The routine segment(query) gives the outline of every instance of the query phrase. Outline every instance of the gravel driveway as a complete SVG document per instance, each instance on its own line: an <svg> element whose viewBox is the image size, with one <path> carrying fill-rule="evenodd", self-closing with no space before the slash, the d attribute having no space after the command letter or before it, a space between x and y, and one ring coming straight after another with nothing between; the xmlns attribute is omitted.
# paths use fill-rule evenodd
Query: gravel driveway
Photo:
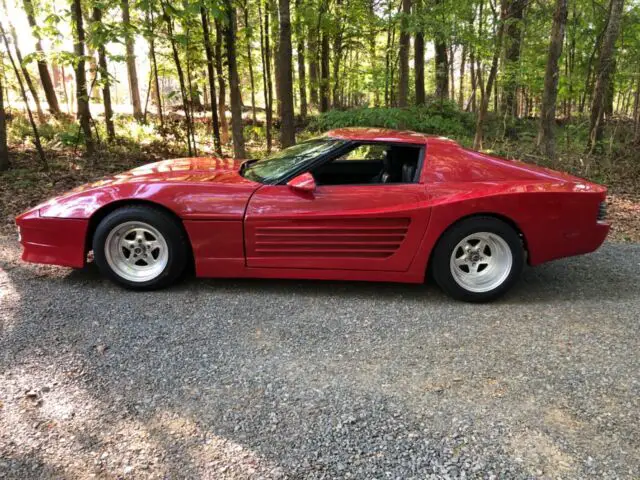
<svg viewBox="0 0 640 480"><path fill-rule="evenodd" d="M0 241L0 478L336 478L627 478L640 477L640 245L607 244L597 253L525 270L523 279L509 296L488 306L452 302L434 287L359 283L249 280L191 280L163 292L131 293L102 280L92 266L82 271L26 265L16 261L18 247L6 237Z"/></svg>

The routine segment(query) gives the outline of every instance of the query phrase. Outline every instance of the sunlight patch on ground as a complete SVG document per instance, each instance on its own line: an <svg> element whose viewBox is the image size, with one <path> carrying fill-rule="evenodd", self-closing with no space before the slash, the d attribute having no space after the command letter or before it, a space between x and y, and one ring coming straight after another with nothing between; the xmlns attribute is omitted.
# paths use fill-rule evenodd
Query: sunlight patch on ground
<svg viewBox="0 0 640 480"><path fill-rule="evenodd" d="M90 389L79 386L77 380L83 376L82 357L76 359L77 369L61 372L55 365L31 375L21 367L4 371L0 376L0 384L5 386L0 393L0 459L6 464L12 461L25 463L52 473L56 477L72 478L107 477L143 477L151 470L157 478L188 476L203 478L246 478L256 475L278 477L281 469L244 446L208 431L180 413L160 409L147 420L131 413L132 406L123 401L117 410L102 403Z"/></svg>

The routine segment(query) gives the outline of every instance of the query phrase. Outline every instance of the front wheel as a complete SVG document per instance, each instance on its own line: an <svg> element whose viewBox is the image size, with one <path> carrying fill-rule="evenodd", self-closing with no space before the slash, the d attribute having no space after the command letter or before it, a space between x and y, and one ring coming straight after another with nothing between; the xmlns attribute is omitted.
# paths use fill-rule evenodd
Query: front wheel
<svg viewBox="0 0 640 480"><path fill-rule="evenodd" d="M443 234L434 251L432 259L433 276L437 284L448 294L457 299L474 302L490 301L504 294L517 280L522 270L524 262L524 252L521 239L515 230L505 222L493 217L473 217L457 223Z"/></svg>
<svg viewBox="0 0 640 480"><path fill-rule="evenodd" d="M102 273L117 283L129 288L138 289L152 289L161 288L174 282L184 270L187 262L188 254L187 240L181 227L173 217L160 209L146 206L134 205L120 208L107 215L100 223L95 232L93 240L94 261Z"/></svg>

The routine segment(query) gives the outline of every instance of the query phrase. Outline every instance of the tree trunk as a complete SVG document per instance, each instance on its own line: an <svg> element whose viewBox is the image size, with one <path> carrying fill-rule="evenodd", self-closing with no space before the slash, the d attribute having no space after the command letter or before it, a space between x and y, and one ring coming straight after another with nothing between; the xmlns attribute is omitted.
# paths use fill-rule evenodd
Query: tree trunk
<svg viewBox="0 0 640 480"><path fill-rule="evenodd" d="M455 101L455 83L454 72L455 52L456 48L452 43L448 49L449 57L448 64L449 68L450 90L450 99L452 102Z"/></svg>
<svg viewBox="0 0 640 480"><path fill-rule="evenodd" d="M113 119L113 112L111 100L110 85L110 80L108 74L106 51L106 49L103 42L98 47L98 60L100 75L102 83L102 95L104 108L105 124L109 141L113 141L115 138L115 131ZM93 6L92 18L93 22L99 25L102 23L102 10L97 6Z"/></svg>
<svg viewBox="0 0 640 480"><path fill-rule="evenodd" d="M248 2L245 2L243 10L246 33L247 61L249 70L250 82L250 87L252 111L252 117L253 123L255 126L257 122L256 113L255 88L255 81L254 77L252 51L251 45L252 35L251 36L252 29L249 24L249 15Z"/></svg>
<svg viewBox="0 0 640 480"><path fill-rule="evenodd" d="M31 0L23 0L24 9L26 13L28 21L32 31L32 34L36 40L35 49L38 55L37 66L50 113L59 118L61 113L53 84L45 57L40 38L38 27L36 22L34 8Z"/></svg>
<svg viewBox="0 0 640 480"><path fill-rule="evenodd" d="M74 52L76 57L75 69L76 85L77 115L85 140L87 154L92 155L95 149L91 128L91 119L87 87L85 65L85 36L82 13L81 0L73 0L71 16L75 32Z"/></svg>
<svg viewBox="0 0 640 480"><path fill-rule="evenodd" d="M481 97L480 108L477 119L473 148L478 150L483 148L483 141L484 125L490 99L497 73L498 63L502 48L504 28L504 10L503 10L496 35L493 59L487 83L484 89L481 84ZM480 82L482 85L482 78Z"/></svg>
<svg viewBox="0 0 640 480"><path fill-rule="evenodd" d="M329 36L327 32L322 32L321 47L321 69L320 92L320 112L327 112L329 108Z"/></svg>
<svg viewBox="0 0 640 480"><path fill-rule="evenodd" d="M270 9L270 13L272 21L271 23L272 45L274 75L276 102L276 112L279 118L281 114L280 109L281 104L277 97L280 91L279 83L280 81L279 62L278 61L279 57L278 52L280 35L279 32L279 15L278 0L268 0L266 8Z"/></svg>
<svg viewBox="0 0 640 480"><path fill-rule="evenodd" d="M333 66L333 79L332 102L333 108L340 108L341 104L339 92L340 90L340 69L343 53L343 33L344 28L342 22L338 22L337 31L333 39L333 55L334 59ZM340 12L342 5L342 0L336 0L336 12Z"/></svg>
<svg viewBox="0 0 640 480"><path fill-rule="evenodd" d="M421 31L417 31L414 42L414 52L415 74L415 85L416 105L422 105L425 103L425 62L424 60L425 52L424 33Z"/></svg>
<svg viewBox="0 0 640 480"><path fill-rule="evenodd" d="M509 19L505 27L505 53L503 65L504 69L502 84L503 85L502 102L502 109L508 117L516 117L518 108L517 101L518 79L518 72L520 60L522 33L522 25L524 10L529 0L510 0L507 6L507 18Z"/></svg>
<svg viewBox="0 0 640 480"><path fill-rule="evenodd" d="M590 152L594 150L602 138L605 108L606 108L605 101L606 93L612 80L612 74L615 63L615 44L619 33L624 0L611 0L610 5L610 11L608 23L602 41L596 73L596 81L591 108L590 121L590 132L587 146Z"/></svg>
<svg viewBox="0 0 640 480"><path fill-rule="evenodd" d="M633 111L634 125L634 142L640 142L640 68L637 71L637 81L636 88L634 96L634 107Z"/></svg>
<svg viewBox="0 0 640 480"><path fill-rule="evenodd" d="M411 8L411 0L402 0L402 15L401 28L399 42L399 70L398 93L398 107L403 108L408 106L409 84L409 52L410 46L409 19Z"/></svg>
<svg viewBox="0 0 640 480"><path fill-rule="evenodd" d="M318 49L319 26L316 28L311 28L309 32L309 78L310 102L311 106L318 108L319 102L319 92L318 94L319 78Z"/></svg>
<svg viewBox="0 0 640 480"><path fill-rule="evenodd" d="M20 48L19 49L18 36L15 27L12 21L8 18L7 20L15 51L18 64L20 65L21 71L29 91L35 103L38 117L40 123L44 123L45 119L39 96L32 79L26 67ZM4 12L9 12L7 7L6 0L2 0Z"/></svg>
<svg viewBox="0 0 640 480"><path fill-rule="evenodd" d="M6 170L10 167L8 152L7 129L6 114L4 104L4 87L2 79L2 75L0 75L0 171Z"/></svg>
<svg viewBox="0 0 640 480"><path fill-rule="evenodd" d="M260 22L260 30L261 52L263 71L263 87L265 106L267 153L271 153L272 143L272 87L270 63L271 63L269 40L269 13L268 8L265 8L264 17L264 32L263 30L261 4L262 0L258 0L258 7Z"/></svg>
<svg viewBox="0 0 640 480"><path fill-rule="evenodd" d="M138 83L138 79L135 58L135 52L134 37L132 34L132 26L130 21L129 0L121 0L122 18L124 29L126 60L129 88L134 117L139 121L142 119L142 111Z"/></svg>
<svg viewBox="0 0 640 480"><path fill-rule="evenodd" d="M45 154L41 145L39 133L30 108L28 104L27 94L22 80L19 69L14 60L12 55L7 37L1 23L0 24L0 34L3 38L6 50L16 78L18 82L23 101L26 109L34 137L34 142L40 160L45 171L48 171L49 169ZM6 142L6 118L4 122L5 124L5 144ZM2 110L4 115L4 105L2 105ZM7 166L8 164L8 158L7 160Z"/></svg>
<svg viewBox="0 0 640 480"><path fill-rule="evenodd" d="M225 7L227 18L224 27L224 32L226 47L229 77L230 95L230 102L232 117L232 133L234 153L234 158L241 159L246 158L245 145L243 134L241 94L240 89L236 55L236 27L235 10L230 0L225 0Z"/></svg>
<svg viewBox="0 0 640 480"><path fill-rule="evenodd" d="M208 13L204 6L200 6L200 10L205 52L207 64L207 74L211 100L211 111L213 132L214 148L218 155L222 155L221 141L220 134L220 129L215 91L214 57L210 38Z"/></svg>
<svg viewBox="0 0 640 480"><path fill-rule="evenodd" d="M278 58L280 81L278 83L278 102L280 105L280 138L282 149L295 144L295 131L293 97L292 60L291 27L290 16L290 5L289 0L279 0L279 21L280 19Z"/></svg>
<svg viewBox="0 0 640 480"><path fill-rule="evenodd" d="M447 99L449 96L449 77L448 73L449 69L448 64L447 46L444 40L436 40L435 47L436 90L435 94L441 101Z"/></svg>
<svg viewBox="0 0 640 480"><path fill-rule="evenodd" d="M300 116L302 120L305 120L307 115L307 105L306 82L305 52L304 29L303 20L300 11L300 0L296 0L296 11L297 19L296 26L297 48L297 60L298 82L300 101Z"/></svg>
<svg viewBox="0 0 640 480"><path fill-rule="evenodd" d="M191 141L193 137L192 132L193 126L191 122L190 110L188 104L186 87L180 59L173 31L173 26L171 16L167 13L164 1L161 4L163 17L167 27L167 32L171 46L174 63L175 64L179 82L182 104L185 116L187 135L187 144L189 156L194 156L194 151Z"/></svg>
<svg viewBox="0 0 640 480"><path fill-rule="evenodd" d="M465 70L465 66L467 50L467 45L463 43L461 55L461 60L459 74L459 86L458 105L460 110L462 110L464 106L464 90Z"/></svg>
<svg viewBox="0 0 640 480"><path fill-rule="evenodd" d="M153 70L153 76L154 88L156 99L157 112L160 120L160 127L164 134L164 122L161 91L160 87L157 63L155 48L155 44L154 35L152 34L148 40L149 44L149 50L151 62L151 66ZM150 22L152 26L154 21L153 16L153 12L150 8Z"/></svg>
<svg viewBox="0 0 640 480"><path fill-rule="evenodd" d="M215 19L216 39L215 52L216 64L216 68L218 79L219 96L218 107L218 113L221 130L221 141L226 144L229 138L228 123L226 117L226 88L224 76L223 59L222 49L223 47L223 35L222 22L217 18Z"/></svg>
<svg viewBox="0 0 640 480"><path fill-rule="evenodd" d="M559 71L558 63L562 52L567 16L567 0L556 0L556 3L546 66L538 133L538 145L548 159L555 159L555 151L554 130Z"/></svg>

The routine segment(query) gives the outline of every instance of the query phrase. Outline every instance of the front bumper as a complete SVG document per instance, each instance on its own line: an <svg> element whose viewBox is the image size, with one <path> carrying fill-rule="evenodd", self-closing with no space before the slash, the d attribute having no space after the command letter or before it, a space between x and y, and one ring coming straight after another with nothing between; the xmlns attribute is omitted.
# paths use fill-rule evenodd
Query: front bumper
<svg viewBox="0 0 640 480"><path fill-rule="evenodd" d="M41 217L38 210L34 209L19 216L16 220L19 230L19 240L23 247L22 260L34 263L51 264L79 268L84 267L86 254L85 242L88 226L88 219L66 219Z"/></svg>

